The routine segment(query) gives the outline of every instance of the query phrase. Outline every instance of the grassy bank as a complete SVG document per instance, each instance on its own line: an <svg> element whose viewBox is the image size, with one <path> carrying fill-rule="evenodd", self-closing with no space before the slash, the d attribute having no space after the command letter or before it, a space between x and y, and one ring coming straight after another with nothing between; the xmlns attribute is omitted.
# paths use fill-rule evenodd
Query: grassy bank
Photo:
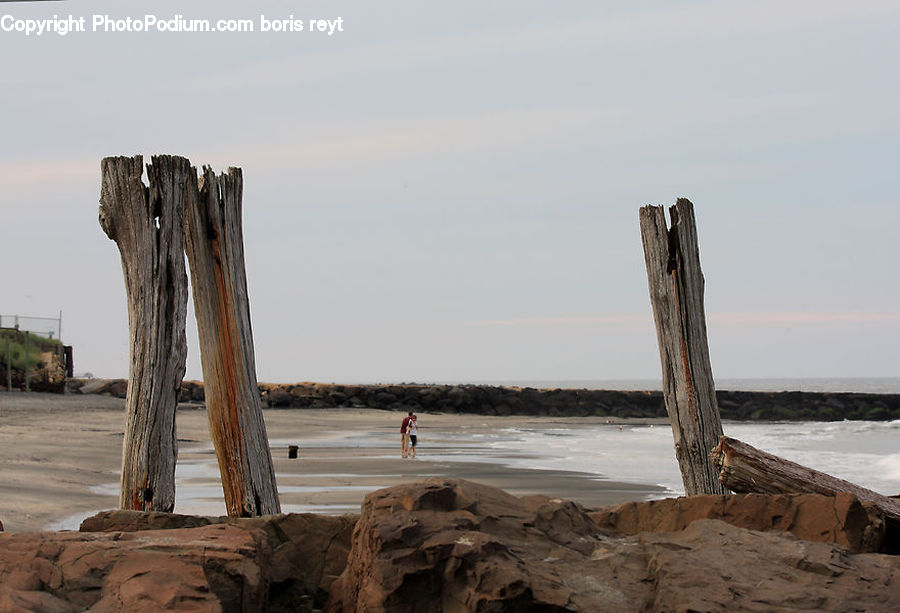
<svg viewBox="0 0 900 613"><path fill-rule="evenodd" d="M10 365L13 372L23 372L27 369L32 370L39 366L41 359L41 354L50 351L59 352L61 343L58 339L51 339L37 334L4 327L0 332L0 368L4 373Z"/></svg>

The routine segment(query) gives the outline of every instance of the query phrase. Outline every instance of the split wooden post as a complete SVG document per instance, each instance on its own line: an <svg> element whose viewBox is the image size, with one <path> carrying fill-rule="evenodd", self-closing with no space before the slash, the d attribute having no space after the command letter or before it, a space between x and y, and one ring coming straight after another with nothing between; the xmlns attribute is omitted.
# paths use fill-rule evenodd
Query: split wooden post
<svg viewBox="0 0 900 613"><path fill-rule="evenodd" d="M728 493L718 479L718 474L709 457L710 450L715 447L723 433L716 397L709 356L703 296L704 280L700 266L698 242L692 203L686 199L680 199L670 208L671 228L667 228L664 208L660 206L645 206L640 209L640 223L650 294L657 334L662 369L663 395L672 426L676 453L686 495Z"/></svg>
<svg viewBox="0 0 900 613"><path fill-rule="evenodd" d="M861 501L870 503L895 522L900 522L900 499L891 498L849 482L765 452L736 439L722 436L719 443L711 452L711 459L720 471L719 479L726 487L740 493L782 494L795 493L808 493L831 495L841 492L851 493Z"/></svg>
<svg viewBox="0 0 900 613"><path fill-rule="evenodd" d="M242 175L240 169L232 168L217 177L209 167L205 167L199 183L200 197L187 207L186 248L190 269L195 312L198 326L206 403L212 439L217 453L227 510L229 516L251 516L279 513L280 509L273 463L266 433L257 381L242 237Z"/></svg>
<svg viewBox="0 0 900 613"><path fill-rule="evenodd" d="M196 193L196 172L185 158L170 156L154 156L148 168L149 188L142 181L143 157L107 157L101 161L102 180L99 213L100 226L119 248L126 287L130 338L129 384L126 399L126 418L119 506L123 509L172 512L175 501L175 468L177 452L175 417L178 395L185 371L186 349L185 327L187 298L187 279L184 261L184 202Z"/></svg>

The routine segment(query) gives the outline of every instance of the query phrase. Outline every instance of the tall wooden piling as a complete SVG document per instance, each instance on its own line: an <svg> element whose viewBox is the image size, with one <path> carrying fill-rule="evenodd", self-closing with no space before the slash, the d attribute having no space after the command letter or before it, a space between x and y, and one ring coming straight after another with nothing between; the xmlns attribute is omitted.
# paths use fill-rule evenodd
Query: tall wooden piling
<svg viewBox="0 0 900 613"><path fill-rule="evenodd" d="M196 172L185 158L170 156L154 156L148 168L149 188L142 182L143 156L104 158L101 164L102 179L99 214L100 226L119 248L126 287L130 341L130 360L120 497L120 509L172 512L175 501L175 468L177 451L175 417L178 394L185 370L186 349L185 328L187 297L187 279L184 261L184 213L186 200L196 199Z"/></svg>
<svg viewBox="0 0 900 613"><path fill-rule="evenodd" d="M186 248L190 269L195 312L198 325L206 401L211 433L219 463L228 515L233 516L253 516L280 512L274 469L265 429L257 382L244 257L242 229L242 175L240 169L232 168L218 177L206 166L199 183L200 198L188 206L186 228Z"/></svg>
<svg viewBox="0 0 900 613"><path fill-rule="evenodd" d="M699 251L693 206L687 199L679 199L670 209L671 228L667 228L664 208L660 206L645 206L640 209L640 225L651 299L661 360L664 398L672 426L676 453L686 494L723 494L728 492L718 480L718 472L708 456L723 434L709 356L704 304L704 280L700 266Z"/></svg>
<svg viewBox="0 0 900 613"><path fill-rule="evenodd" d="M6 336L6 362L7 384L7 391L12 392L12 370L11 347L11 341L9 336Z"/></svg>

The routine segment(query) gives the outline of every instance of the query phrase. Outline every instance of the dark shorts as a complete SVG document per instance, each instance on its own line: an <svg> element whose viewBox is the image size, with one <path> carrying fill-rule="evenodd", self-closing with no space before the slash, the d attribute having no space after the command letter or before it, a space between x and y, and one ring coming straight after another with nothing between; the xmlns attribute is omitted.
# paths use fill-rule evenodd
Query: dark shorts
<svg viewBox="0 0 900 613"><path fill-rule="evenodd" d="M417 442L417 435L409 435L411 444L414 448L416 446Z"/></svg>

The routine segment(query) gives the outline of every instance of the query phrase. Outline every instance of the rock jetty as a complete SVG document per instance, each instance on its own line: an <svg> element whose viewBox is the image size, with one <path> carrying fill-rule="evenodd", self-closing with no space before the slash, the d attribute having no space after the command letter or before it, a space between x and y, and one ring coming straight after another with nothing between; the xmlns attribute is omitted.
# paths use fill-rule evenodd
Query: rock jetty
<svg viewBox="0 0 900 613"><path fill-rule="evenodd" d="M260 384L259 388L264 408L366 408L494 415L571 416L606 416L644 418L667 417L661 392L575 389L544 389L479 385L429 385L411 384L353 385L304 382L292 384ZM721 390L716 393L722 419L741 420L798 420L819 421L900 419L900 394L784 392L754 392ZM92 380L76 379L69 382L69 392L107 394L124 398L127 388L126 380ZM184 381L179 399L183 402L204 402L203 382Z"/></svg>

